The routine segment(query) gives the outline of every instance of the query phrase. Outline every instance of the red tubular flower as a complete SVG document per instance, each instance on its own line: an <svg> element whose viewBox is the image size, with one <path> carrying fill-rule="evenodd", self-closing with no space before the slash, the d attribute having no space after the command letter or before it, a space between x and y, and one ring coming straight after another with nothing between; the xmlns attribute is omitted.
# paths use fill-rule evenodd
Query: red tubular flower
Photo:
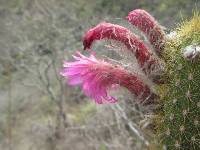
<svg viewBox="0 0 200 150"><path fill-rule="evenodd" d="M108 39L110 39L118 41L123 43L127 48L129 50L134 53L135 56L139 64L145 73L150 73L153 69L154 71L156 64L157 66L157 60L153 57L151 52L150 51L141 40L136 37L132 32L125 28L121 26L109 23L104 23L106 22L98 24L96 27L95 27L89 30L85 35L83 39L84 50L85 49L90 49L92 44L95 40Z"/></svg>
<svg viewBox="0 0 200 150"><path fill-rule="evenodd" d="M78 84L82 85L82 88L85 94L95 100L95 102L100 104L106 101L113 103L117 101L114 97L108 95L107 90L112 89L118 85L126 88L131 92L141 99L141 102L145 104L149 103L153 103L153 99L157 96L153 93L152 93L148 86L143 83L137 76L133 74L128 72L121 67L116 65L113 65L109 63L102 60L97 60L92 54L90 57L86 57L79 53L76 54L78 55L73 57L77 60L74 62L64 62L63 67L64 67L62 73L61 71L61 75L68 78L69 84L74 85L78 85Z"/></svg>
<svg viewBox="0 0 200 150"><path fill-rule="evenodd" d="M164 33L163 31L157 22L149 13L144 10L138 9L131 11L126 18L130 23L138 28L142 31L147 35L150 42L154 47L157 53L161 53L160 52L164 47Z"/></svg>

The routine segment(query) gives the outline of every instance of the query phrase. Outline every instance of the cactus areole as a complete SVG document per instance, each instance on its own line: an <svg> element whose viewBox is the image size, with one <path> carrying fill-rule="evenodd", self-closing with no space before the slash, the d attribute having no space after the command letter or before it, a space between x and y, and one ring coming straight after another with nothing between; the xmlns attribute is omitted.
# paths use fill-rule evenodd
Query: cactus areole
<svg viewBox="0 0 200 150"><path fill-rule="evenodd" d="M112 96L107 91L116 89L116 87L123 87L127 89L135 95L137 101L144 105L148 105L157 102L160 106L161 109L155 112L155 120L157 143L150 147L159 150L165 148L168 150L173 150L177 149L184 150L200 150L200 61L198 60L200 53L200 17L197 13L192 20L183 24L178 30L173 32L173 36L166 36L162 28L150 14L144 10L137 9L130 12L126 18L127 21L143 33L147 38L155 51L155 54L151 48L147 46L146 42L142 40L128 29L119 25L103 22L87 31L83 38L83 45L85 50L92 48L92 44L96 41L105 39L110 40L114 40L123 44L128 51L132 53L145 76L153 83L153 87L147 83L135 72L131 72L119 65L114 64L111 62L96 58L93 54L87 57L78 52L74 57L75 58L75 62L64 61L63 68L61 75L67 78L70 85L81 85L84 93L89 97L99 104L106 102L114 103L118 100ZM151 72L160 67L160 61L165 62L164 74L159 73L159 78L165 82L154 82L155 80L150 77Z"/></svg>

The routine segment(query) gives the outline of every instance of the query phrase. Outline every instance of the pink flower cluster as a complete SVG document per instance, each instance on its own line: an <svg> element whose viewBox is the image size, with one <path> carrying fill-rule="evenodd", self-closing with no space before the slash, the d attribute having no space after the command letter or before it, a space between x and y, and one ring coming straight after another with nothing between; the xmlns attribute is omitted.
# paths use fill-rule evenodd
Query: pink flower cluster
<svg viewBox="0 0 200 150"><path fill-rule="evenodd" d="M150 87L146 84L134 73L129 72L122 67L118 65L114 65L108 62L101 60L96 59L94 55L87 57L78 52L77 52L76 56L73 56L75 60L74 62L69 62L65 61L63 65L63 69L61 75L68 78L69 85L81 85L84 92L87 96L93 99L96 103L100 104L106 101L112 103L117 101L115 98L108 94L108 91L114 89L119 86L127 88L131 92L135 94L138 98L141 103L146 104L153 103L155 98L157 95L151 91ZM94 41L104 39L115 40L122 43L126 46L128 50L134 54L143 72L147 75L158 65L158 61L149 48L145 45L143 41L141 40L129 30L121 26L109 23L103 22L88 31L83 38L84 49L90 49ZM161 29L158 25L153 17L143 10L137 10L130 12L127 18L131 23L147 34L150 35L149 38L151 44L154 45L155 49L163 47L161 41L163 42L164 37ZM157 50L158 53L162 50Z"/></svg>
<svg viewBox="0 0 200 150"><path fill-rule="evenodd" d="M136 95L141 97L141 100L145 100L145 98L148 98L151 93L149 87L143 84L143 83L137 76L132 73L130 73L124 69L120 66L111 64L102 60L97 60L94 55L90 55L90 57L87 57L78 52L77 51L77 56L72 56L74 57L76 61L74 62L64 62L63 66L64 68L61 73L61 75L68 77L68 81L70 85L82 85L82 88L85 94L95 100L95 101L100 104L104 102L102 101L107 101L111 103L118 101L113 97L109 95L108 95L107 91L115 88L118 86L122 86L127 88L128 90Z"/></svg>

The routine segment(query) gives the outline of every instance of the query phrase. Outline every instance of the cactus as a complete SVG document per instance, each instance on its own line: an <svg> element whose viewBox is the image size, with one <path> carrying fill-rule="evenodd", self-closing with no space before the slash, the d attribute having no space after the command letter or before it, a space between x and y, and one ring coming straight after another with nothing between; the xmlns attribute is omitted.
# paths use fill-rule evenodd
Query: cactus
<svg viewBox="0 0 200 150"><path fill-rule="evenodd" d="M117 86L122 86L126 88L135 95L137 100L143 104L147 105L159 102L160 109L155 111L155 127L157 137L156 144L152 142L151 149L163 149L163 147L170 150L180 149L187 150L195 150L200 149L200 89L199 85L200 81L200 62L198 58L200 54L200 16L196 13L192 20L181 25L173 34L165 35L163 29L150 14L143 10L138 9L129 13L126 18L128 22L143 32L151 44L155 51L154 53L148 45L129 30L121 26L109 23L101 23L87 32L83 38L84 49L91 49L92 45L94 41L103 39L114 40L123 44L124 44L128 51L134 55L146 79L150 80L151 85L136 73L131 72L118 65L112 64L114 62L106 62L103 60L99 60L93 55L86 57L79 53L78 56L74 56L77 62L64 62L64 68L61 74L69 79L69 83L73 85L81 84L82 85L84 93L101 105L105 100L112 103L118 102L115 98L107 94L107 91ZM158 76L150 76L156 71L158 71ZM164 69L161 62L165 62Z"/></svg>
<svg viewBox="0 0 200 150"><path fill-rule="evenodd" d="M166 62L166 73L168 77L168 82L160 87L161 102L163 106L163 109L158 116L158 133L160 137L163 144L166 145L167 149L172 150L178 149L185 150L195 150L200 149L200 85L200 61L197 60L199 56L200 48L198 45L200 45L200 16L197 14L195 14L192 20L181 25L174 33L176 33L173 37L168 40L165 46L166 47L162 55Z"/></svg>

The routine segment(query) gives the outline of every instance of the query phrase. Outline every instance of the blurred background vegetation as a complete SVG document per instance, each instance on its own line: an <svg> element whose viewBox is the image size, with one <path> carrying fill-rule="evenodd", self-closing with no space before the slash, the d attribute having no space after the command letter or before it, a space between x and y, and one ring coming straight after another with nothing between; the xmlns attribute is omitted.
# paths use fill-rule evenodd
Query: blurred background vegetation
<svg viewBox="0 0 200 150"><path fill-rule="evenodd" d="M71 56L77 49L82 51L82 46L81 39L84 33L91 27L102 21L109 21L116 22L118 19L123 24L125 16L133 9L141 8L146 10L156 17L162 26L168 29L165 31L168 32L184 19L188 19L192 14L194 9L200 9L200 0L95 0L4 0L0 0L0 104L0 149L5 150L120 150L141 150L145 149L144 140L152 137L149 135L142 135L144 139L135 133L130 128L140 126L140 121L146 119L145 114L141 114L134 103L128 104L120 101L120 105L113 106L107 105L101 106L97 106L86 98L78 87L69 87L59 74L63 59L72 60ZM129 98L120 96L124 99Z"/></svg>

